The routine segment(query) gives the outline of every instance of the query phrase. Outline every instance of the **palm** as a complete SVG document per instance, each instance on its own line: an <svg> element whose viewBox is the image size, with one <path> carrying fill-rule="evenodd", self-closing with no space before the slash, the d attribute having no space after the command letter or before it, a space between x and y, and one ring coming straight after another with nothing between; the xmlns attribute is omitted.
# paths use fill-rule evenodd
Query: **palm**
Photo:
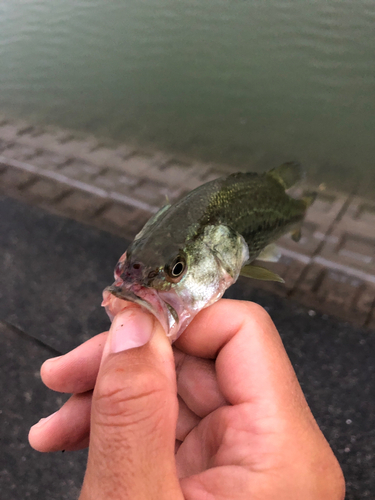
<svg viewBox="0 0 375 500"><path fill-rule="evenodd" d="M188 492L196 500L206 499L208 492L214 498L249 499L249 493L248 485L252 484L252 491L257 490L261 485L256 483L263 482L262 474L259 478L242 460L246 452L246 446L238 442L237 446L227 443L228 434L224 433L224 437L211 431L214 424L224 428L227 424L228 413L223 417L223 410L217 410L202 420L199 426L194 429L186 438L177 452L176 459L179 472L184 471L180 479L182 488L186 498L190 498ZM231 432L231 437L238 441L242 440L239 432ZM211 446L204 448L208 440Z"/></svg>
<svg viewBox="0 0 375 500"><path fill-rule="evenodd" d="M244 491L243 483L252 483L254 490L264 490L266 483L265 474L258 473L272 466L269 457L275 456L275 450L280 444L273 429L277 416L271 416L269 407L267 413L261 414L258 407L250 402L245 402L235 405L227 404L217 378L226 380L225 387L231 387L231 370L225 359L218 376L213 361L186 355L180 351L175 350L180 410L177 427L176 460L179 477L181 478L184 491L193 491L193 497L199 500L197 488L201 488L202 499L208 490L212 494L222 495L226 498L248 498L248 491Z"/></svg>

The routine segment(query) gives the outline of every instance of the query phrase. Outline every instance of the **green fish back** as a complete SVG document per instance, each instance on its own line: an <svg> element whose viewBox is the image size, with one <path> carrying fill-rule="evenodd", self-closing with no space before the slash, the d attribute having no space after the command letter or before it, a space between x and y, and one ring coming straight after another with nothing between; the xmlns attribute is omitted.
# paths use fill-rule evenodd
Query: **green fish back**
<svg viewBox="0 0 375 500"><path fill-rule="evenodd" d="M238 173L231 175L222 181L221 188L215 193L211 197L205 213L200 220L200 227L197 231L198 235L207 224L223 224L230 227L242 235L249 247L250 257L257 255L266 245L275 240L304 218L306 203L302 200L296 200L285 193L285 188L277 178L270 174Z"/></svg>
<svg viewBox="0 0 375 500"><path fill-rule="evenodd" d="M164 211L156 220L151 231L146 231L140 240L134 242L135 246L145 246L148 239L152 237L153 249L164 247L166 241L173 242L173 248L184 248L187 243L192 242L203 235L205 227L209 225L225 225L242 235L249 247L250 259L255 258L265 246L274 241L303 219L306 209L306 201L295 199L285 193L285 187L296 181L300 178L301 172L299 165L285 164L278 168L262 174L252 173L237 173L211 181L193 190L173 206Z"/></svg>

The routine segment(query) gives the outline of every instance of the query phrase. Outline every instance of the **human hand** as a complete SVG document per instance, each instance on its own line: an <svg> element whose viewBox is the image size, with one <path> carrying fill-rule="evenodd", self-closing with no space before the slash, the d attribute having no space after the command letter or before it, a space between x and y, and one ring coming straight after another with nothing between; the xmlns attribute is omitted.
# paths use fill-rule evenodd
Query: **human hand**
<svg viewBox="0 0 375 500"><path fill-rule="evenodd" d="M90 443L87 469L80 499L169 499L204 500L208 499L305 500L343 500L345 488L342 473L336 459L311 414L277 331L266 312L254 303L221 300L198 315L175 345L174 354L158 322L135 306L114 319L109 335L100 334L66 355L54 360L48 360L42 367L42 378L47 386L58 391L75 393L55 415L31 428L29 438L32 446L41 451L72 450L85 447ZM124 347L132 332L141 347L113 353L109 346ZM121 332L118 344L114 342L115 331Z"/></svg>

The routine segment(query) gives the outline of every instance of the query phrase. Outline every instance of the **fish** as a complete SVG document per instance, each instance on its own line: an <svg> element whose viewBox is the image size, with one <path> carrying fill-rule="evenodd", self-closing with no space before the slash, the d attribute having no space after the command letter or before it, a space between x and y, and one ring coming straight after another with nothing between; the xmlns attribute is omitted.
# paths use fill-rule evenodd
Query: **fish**
<svg viewBox="0 0 375 500"><path fill-rule="evenodd" d="M103 291L103 305L111 319L131 302L136 303L153 314L160 322L172 344L180 336L198 312L219 300L227 288L237 281L240 275L257 279L284 282L281 277L269 270L254 263L255 260L276 261L280 257L275 241L281 236L289 232L297 242L301 235L301 226L307 209L314 201L317 193L304 193L300 199L291 197L286 191L302 178L303 172L300 163L288 162L265 173L239 172L207 182L189 193L173 205L169 203L160 209L145 225L118 261L114 273L115 282Z"/></svg>

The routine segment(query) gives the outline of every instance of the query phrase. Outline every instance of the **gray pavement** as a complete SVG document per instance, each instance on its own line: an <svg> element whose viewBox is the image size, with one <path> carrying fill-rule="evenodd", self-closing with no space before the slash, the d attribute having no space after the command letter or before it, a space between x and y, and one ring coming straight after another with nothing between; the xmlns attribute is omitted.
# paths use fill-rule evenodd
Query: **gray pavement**
<svg viewBox="0 0 375 500"><path fill-rule="evenodd" d="M44 388L39 379L39 366L46 358L58 355L56 351L36 341L30 336L18 331L0 320L0 331L2 346L0 353L1 370L0 375L1 396L0 431L1 446L0 463L0 488L2 500L19 500L24 499L37 500L71 500L78 497L86 461L86 451L70 454L66 453L40 454L30 448L27 441L28 429L42 417L52 413L67 399Z"/></svg>
<svg viewBox="0 0 375 500"><path fill-rule="evenodd" d="M65 398L43 388L38 375L40 365L44 359L68 350L107 327L109 323L100 305L102 288L112 281L113 266L128 244L127 240L83 223L52 214L42 209L2 195L0 199L1 294L0 309L0 328L2 341L0 381L2 405L0 435L2 447L0 458L0 478L1 498L6 500L31 499L69 499L77 497L84 470L85 453L62 453L43 455L31 450L27 443L27 433L30 425L58 408ZM314 311L288 299L258 288L256 281L241 280L226 293L229 297L255 301L266 307L276 323L312 410L343 468L347 482L347 500L375 499L375 331L360 328Z"/></svg>

